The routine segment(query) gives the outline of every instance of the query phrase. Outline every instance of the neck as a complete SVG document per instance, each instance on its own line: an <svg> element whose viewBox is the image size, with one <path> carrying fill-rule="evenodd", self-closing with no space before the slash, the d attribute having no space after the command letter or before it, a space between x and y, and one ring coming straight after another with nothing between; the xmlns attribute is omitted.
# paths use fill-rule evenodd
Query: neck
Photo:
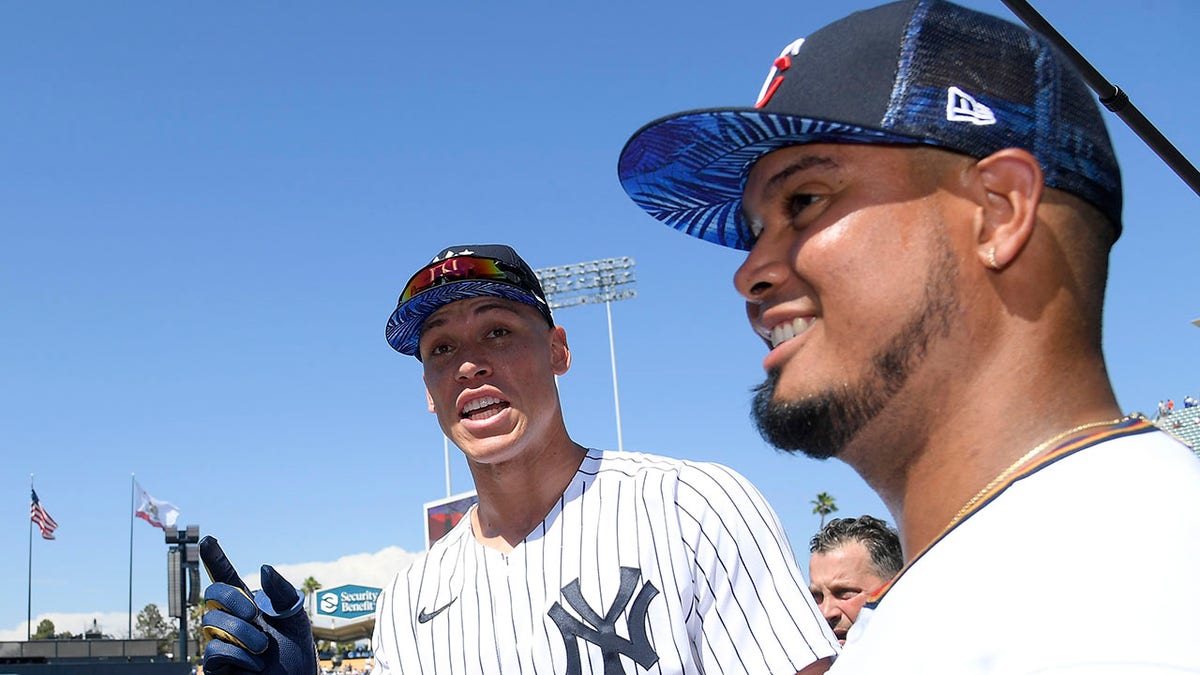
<svg viewBox="0 0 1200 675"><path fill-rule="evenodd" d="M977 381L1009 384L979 388L971 395L961 392L951 403L926 407L932 414L924 418L900 415L903 419L878 419L871 426L876 431L855 446L889 449L887 453L846 453L847 460L883 499L900 529L906 561L910 562L945 530L973 497L1034 449L1040 450L1020 464L1031 462L1074 436L1095 433L1093 427L1055 440L1056 436L1081 425L1111 421L1122 416L1101 364L1098 369L1073 370L1058 364L1055 369L1027 369L1019 380L994 373ZM1029 386L1040 382L1051 386ZM1037 446L1052 440L1045 448Z"/></svg>
<svg viewBox="0 0 1200 675"><path fill-rule="evenodd" d="M473 531L478 541L485 546L507 553L529 535L546 517L560 499L584 459L587 450L564 436L564 441L545 446L539 450L522 453L520 457L498 464L471 463L470 467L478 496L478 504L471 514Z"/></svg>

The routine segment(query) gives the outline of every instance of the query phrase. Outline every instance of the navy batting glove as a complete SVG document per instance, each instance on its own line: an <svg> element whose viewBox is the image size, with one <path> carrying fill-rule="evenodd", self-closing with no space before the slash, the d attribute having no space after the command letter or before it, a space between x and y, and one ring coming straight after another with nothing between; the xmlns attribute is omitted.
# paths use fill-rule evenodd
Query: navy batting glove
<svg viewBox="0 0 1200 675"><path fill-rule="evenodd" d="M210 641L205 650L203 665L205 673L216 675L239 675L243 673L262 673L266 675L311 675L317 672L317 660L310 622L303 608L303 596L269 565L262 565L261 573L262 590L251 593L225 555L216 539L208 535L199 542L200 556L213 583L205 590L205 609L201 628Z"/></svg>

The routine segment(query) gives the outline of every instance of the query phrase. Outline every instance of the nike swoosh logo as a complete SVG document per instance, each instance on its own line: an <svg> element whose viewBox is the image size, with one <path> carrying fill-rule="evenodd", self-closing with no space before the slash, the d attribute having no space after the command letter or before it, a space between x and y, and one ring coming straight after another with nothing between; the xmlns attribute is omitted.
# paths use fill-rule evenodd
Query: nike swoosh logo
<svg viewBox="0 0 1200 675"><path fill-rule="evenodd" d="M455 602L457 598L454 598L444 605L430 612L423 610L421 610L417 617L418 622L423 624L428 622L451 606Z"/></svg>

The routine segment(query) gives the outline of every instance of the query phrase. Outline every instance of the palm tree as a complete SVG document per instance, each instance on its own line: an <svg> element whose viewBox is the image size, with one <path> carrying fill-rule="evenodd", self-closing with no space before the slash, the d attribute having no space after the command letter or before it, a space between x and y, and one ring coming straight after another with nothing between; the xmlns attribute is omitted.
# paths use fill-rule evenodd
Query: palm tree
<svg viewBox="0 0 1200 675"><path fill-rule="evenodd" d="M308 610L310 617L315 615L314 595L316 591L323 587L314 577L310 576L304 580L302 586L303 590L308 600L309 609Z"/></svg>
<svg viewBox="0 0 1200 675"><path fill-rule="evenodd" d="M822 491L816 497L816 499L811 502L814 506L812 513L821 515L820 526L823 529L825 522L825 517L831 513L836 512L838 509L835 503L835 498L831 495Z"/></svg>

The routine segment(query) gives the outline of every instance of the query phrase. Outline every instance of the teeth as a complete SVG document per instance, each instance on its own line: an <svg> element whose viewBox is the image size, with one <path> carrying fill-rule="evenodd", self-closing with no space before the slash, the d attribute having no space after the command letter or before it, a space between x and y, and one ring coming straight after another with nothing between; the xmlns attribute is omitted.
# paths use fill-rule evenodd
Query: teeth
<svg viewBox="0 0 1200 675"><path fill-rule="evenodd" d="M466 404L463 409L463 414L468 414L476 410L492 405L501 403L502 401L496 397L492 396L489 396L471 401Z"/></svg>
<svg viewBox="0 0 1200 675"><path fill-rule="evenodd" d="M815 321L815 317L799 317L788 322L780 324L771 329L768 339L771 345L772 349L806 331Z"/></svg>

